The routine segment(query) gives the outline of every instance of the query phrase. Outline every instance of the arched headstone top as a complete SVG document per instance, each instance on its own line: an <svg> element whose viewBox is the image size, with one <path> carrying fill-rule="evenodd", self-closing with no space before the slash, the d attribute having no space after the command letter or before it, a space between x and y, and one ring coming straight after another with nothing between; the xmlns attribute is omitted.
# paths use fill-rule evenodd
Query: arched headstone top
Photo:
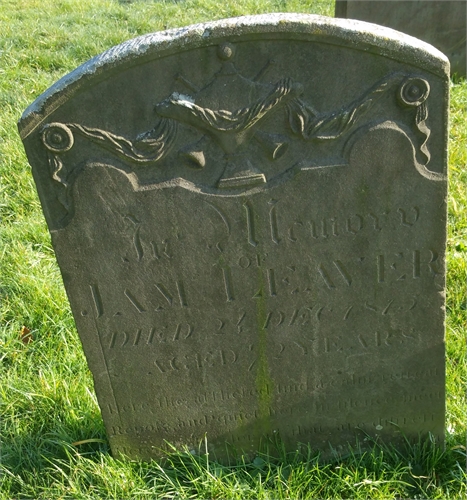
<svg viewBox="0 0 467 500"><path fill-rule="evenodd" d="M449 74L449 61L444 54L429 44L410 36L382 26L356 20L335 19L316 15L285 13L246 16L198 24L145 35L126 41L103 52L80 66L57 82L24 111L19 124L20 134L24 138L51 112L84 86L90 86L111 75L113 71L121 71L130 66L141 64L150 59L168 56L174 52L216 45L222 40L230 38L234 41L255 37L282 36L306 40L312 42L331 44L370 52L420 67L439 75Z"/></svg>

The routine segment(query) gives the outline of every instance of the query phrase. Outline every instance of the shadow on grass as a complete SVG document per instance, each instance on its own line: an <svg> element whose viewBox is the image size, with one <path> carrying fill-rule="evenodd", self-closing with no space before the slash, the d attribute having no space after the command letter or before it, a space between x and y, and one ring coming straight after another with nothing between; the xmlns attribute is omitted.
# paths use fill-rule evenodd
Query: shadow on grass
<svg viewBox="0 0 467 500"><path fill-rule="evenodd" d="M459 445L462 436L450 436L445 450L440 449L432 436L412 444L407 441L399 448L374 441L366 442L370 449L364 449L358 444L348 447L345 453L335 453L325 460L308 445L302 445L295 452L287 452L279 438L265 441L253 460L248 461L241 457L225 465L213 460L207 450L207 440L201 442L195 454L193 450L177 451L173 446L160 462L144 462L133 460L112 458L101 422L96 418L93 430L86 432L87 439L76 439L77 433L62 434L60 428L37 435L22 436L4 449L1 468L8 477L10 495L32 494L38 496L37 491L60 485L74 497L92 491L106 498L132 498L136 490L145 494L187 498L254 498L262 494L276 497L363 498L376 489L394 493L390 498L431 498L442 491L448 497L459 494L465 481L465 446ZM127 491L130 484L135 488Z"/></svg>
<svg viewBox="0 0 467 500"><path fill-rule="evenodd" d="M120 4L124 4L143 3L155 3L159 0L115 0ZM183 3L186 1L184 0L165 0L165 3L170 3L174 4Z"/></svg>

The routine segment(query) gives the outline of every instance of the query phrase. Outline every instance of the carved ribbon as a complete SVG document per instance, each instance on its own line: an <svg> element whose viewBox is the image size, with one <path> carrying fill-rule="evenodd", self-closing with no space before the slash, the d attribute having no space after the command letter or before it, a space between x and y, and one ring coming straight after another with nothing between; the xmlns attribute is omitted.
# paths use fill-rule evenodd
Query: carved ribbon
<svg viewBox="0 0 467 500"><path fill-rule="evenodd" d="M161 118L157 125L151 130L141 134L133 141L99 129L86 127L78 124L67 124L69 129L83 136L116 154L127 159L140 163L145 163L154 162L162 159L169 152L177 134L177 122L165 118Z"/></svg>
<svg viewBox="0 0 467 500"><path fill-rule="evenodd" d="M295 99L287 104L289 124L293 132L306 140L315 139L328 140L337 138L344 134L361 116L367 112L376 101L380 97L395 83L400 81L402 75L398 74L394 74L385 78L379 82L361 97L339 111L330 113L318 114L307 104L299 99Z"/></svg>
<svg viewBox="0 0 467 500"><path fill-rule="evenodd" d="M196 105L194 102L185 98L179 94L174 94L167 100L156 106L157 114L187 123L196 127L201 127L209 130L225 132L240 132L253 127L256 123L273 109L287 100L301 93L303 89L301 84L292 81L292 79L288 78L282 80L275 84L274 88L264 97L258 100L246 107L238 109L234 111L222 110L214 110Z"/></svg>

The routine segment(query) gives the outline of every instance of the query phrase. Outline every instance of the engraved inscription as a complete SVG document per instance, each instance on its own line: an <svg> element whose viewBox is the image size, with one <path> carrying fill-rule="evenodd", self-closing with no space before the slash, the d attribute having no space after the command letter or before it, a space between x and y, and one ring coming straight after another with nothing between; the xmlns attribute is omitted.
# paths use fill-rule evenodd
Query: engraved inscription
<svg viewBox="0 0 467 500"><path fill-rule="evenodd" d="M236 256L236 260L229 266L225 258L212 264L213 281L210 286L215 286L220 301L233 307L239 297L256 301L261 299L280 300L289 295L300 297L300 307L305 306L313 310L312 314L318 321L329 318L348 320L369 311L385 316L409 312L417 306L418 298L413 294L401 304L399 299L379 299L376 303L373 298L364 296L356 303L350 294L346 300L341 294L361 285L366 277L372 275L375 283L382 286L397 284L401 287L410 289L410 281L433 279L443 271L438 251L423 249L416 249L345 260L331 256L326 260L316 262L311 254L307 263L278 268L270 267L271 258L268 253ZM115 292L116 300L110 300L111 294L106 290L101 291L96 283L89 286L91 301L97 320L101 320L104 316L123 316L133 314L149 315L155 312L167 312L174 309L188 309L200 307L208 290L187 288L185 284L186 280L184 276L178 279L161 281L156 279L139 290L126 288L119 293ZM333 295L341 297L339 303L332 305L329 299ZM86 316L88 311L82 308L81 315ZM270 324L271 318L265 323Z"/></svg>
<svg viewBox="0 0 467 500"><path fill-rule="evenodd" d="M185 408L196 407L201 408L206 405L229 401L237 401L261 396L306 394L314 396L312 406L313 412L332 411L340 411L352 409L367 409L384 405L391 405L401 399L406 402L427 401L443 399L442 391L432 391L424 393L409 393L399 396L382 395L371 397L364 395L360 398L348 397L330 401L319 395L322 389L342 386L346 387L371 385L383 381L382 376L352 377L342 380L331 378L314 380L309 382L281 384L271 387L267 385L261 389L247 388L243 387L232 390L205 391L193 396L189 399L181 397L160 397L152 398L150 402L124 404L118 408L120 413L145 413L156 414L160 410L172 408ZM233 413L228 415L215 413L208 416L204 415L194 419L184 420L178 416L175 423L170 424L159 419L148 426L147 431L154 431L173 427L177 429L205 425L210 421L229 423L241 419L253 419L262 417L258 409L247 412ZM420 372L391 373L388 378L395 380L405 377L415 380L424 380L437 373L434 369ZM379 417L373 425L388 425L392 423L405 423L409 422L409 417L398 417ZM294 408L276 408L270 407L266 410L269 416L293 414ZM432 416L421 415L417 417L410 417L415 422L427 422ZM118 433L129 432L120 426L113 426L113 432Z"/></svg>
<svg viewBox="0 0 467 500"><path fill-rule="evenodd" d="M248 235L247 239L249 244L255 248L258 244L255 238L255 226L254 215L252 205L247 201L244 205L246 216L247 233Z"/></svg>
<svg viewBox="0 0 467 500"><path fill-rule="evenodd" d="M322 218L319 216L310 218L303 216L301 220L290 220L290 215L280 213L281 202L277 199L271 199L266 206L254 204L252 200L242 204L243 214L228 214L212 203L205 201L205 205L211 213L216 215L211 218L212 224L225 234L226 240L208 244L208 248L215 248L223 255L232 244L232 237L236 236L233 230L235 217L240 217L244 224L245 238L249 245L255 249L268 243L279 246L286 245L299 245L312 250L316 240L331 242L330 238L339 237L354 237L361 233L371 238L371 232L392 231L403 228L410 230L420 221L420 212L418 207L400 208L377 215L372 212L362 215L357 213L351 214L346 217L338 216ZM163 260L177 260L184 237L178 233L174 242L168 237L162 237L158 242L153 240L148 223L128 214L123 219L130 221L133 232L130 236L132 248L122 259L124 263L135 261L142 264L146 259ZM250 255L239 256L236 263L229 262L229 267L236 265L246 269L255 264L260 267L265 261L265 254L257 252L255 256L256 263ZM352 279L342 259L336 259L332 265L348 284ZM333 288L335 281L330 270L322 266L318 271L327 287ZM158 288L167 290L160 294L169 302L175 295L183 294L183 284L173 284L181 290L172 292L166 284ZM378 265L379 281L383 280L384 266L382 257ZM414 261L414 271L424 263L418 255L418 261ZM408 213L412 214L410 225L406 215L400 216ZM181 296L181 303L187 304L186 296ZM436 261L437 256L433 255L431 264ZM229 271L225 271L228 280ZM431 268L435 270L436 264ZM266 209L270 213L264 213Z"/></svg>
<svg viewBox="0 0 467 500"><path fill-rule="evenodd" d="M439 254L433 250L417 250L410 252L401 252L388 255L378 255L376 259L376 267L377 283L384 283L390 281L403 281L409 278L418 279L427 271L430 276L436 276L440 273L439 260Z"/></svg>
<svg viewBox="0 0 467 500"><path fill-rule="evenodd" d="M420 214L420 211L418 207L412 207L412 213L413 213L411 221L409 221L408 216L406 210L399 208L398 211L401 217L401 224L405 226L409 226L409 227L413 226L418 219Z"/></svg>
<svg viewBox="0 0 467 500"><path fill-rule="evenodd" d="M153 327L148 330L142 329L137 329L131 332L124 331L120 332L114 331L112 334L109 345L110 348L118 347L133 346L134 347L140 345L140 340L142 340L141 345L149 346L155 343L176 342L174 341L186 340L193 336L194 326L188 323L177 323L174 325L168 325Z"/></svg>
<svg viewBox="0 0 467 500"><path fill-rule="evenodd" d="M272 206L271 207L269 215L270 215L269 223L270 221L271 238L274 243L279 244L280 240L278 232L277 216L276 211L276 206L275 206L278 202L278 200L271 199L268 203Z"/></svg>
<svg viewBox="0 0 467 500"><path fill-rule="evenodd" d="M161 282L153 284L157 290L167 302L172 307L176 302L173 295L169 292L168 288L162 283ZM179 280L175 282L176 292L177 290L178 301L181 307L188 307L188 305L184 286L182 281Z"/></svg>
<svg viewBox="0 0 467 500"><path fill-rule="evenodd" d="M142 313L146 311L144 307L142 306L138 300L133 294L132 292L127 289L124 292L124 294L127 298L129 301L139 313Z"/></svg>
<svg viewBox="0 0 467 500"><path fill-rule="evenodd" d="M99 289L97 285L90 285L91 294L93 299L94 304L97 318L101 317L104 313L101 296L100 295Z"/></svg>
<svg viewBox="0 0 467 500"><path fill-rule="evenodd" d="M347 270L343 264L340 260L336 260L332 263L337 270L340 276L349 287L352 283L352 279ZM331 276L323 264L319 264L318 269L319 273L323 279L327 286L327 287L331 289L336 287L333 280L332 281Z"/></svg>
<svg viewBox="0 0 467 500"><path fill-rule="evenodd" d="M177 356L167 359L155 359L154 364L161 373L184 370L198 370L235 364L238 358L238 354L232 350L226 349L218 349L211 351L207 351L203 353L197 353L187 354L183 356Z"/></svg>

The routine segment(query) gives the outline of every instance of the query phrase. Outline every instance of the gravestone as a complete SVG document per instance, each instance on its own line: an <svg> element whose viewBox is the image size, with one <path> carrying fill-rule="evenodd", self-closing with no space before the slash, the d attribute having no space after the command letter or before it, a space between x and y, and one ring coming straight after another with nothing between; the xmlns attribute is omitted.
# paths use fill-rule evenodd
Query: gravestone
<svg viewBox="0 0 467 500"><path fill-rule="evenodd" d="M448 56L451 64L451 73L466 77L466 64L467 0L336 0L335 11L335 16L345 18L361 20L378 24L398 30L423 40L433 45Z"/></svg>
<svg viewBox="0 0 467 500"><path fill-rule="evenodd" d="M272 14L212 22L144 36L107 50L56 83L24 112L19 125L80 337L94 379L96 392L113 453L144 459L159 458L166 441L195 451L206 435L209 450L222 461L233 451L254 454L262 440L280 438L289 450L304 442L325 453L371 438L396 443L432 433L442 444L444 424L444 251L445 244L448 60L433 47L394 31L360 22L294 14Z"/></svg>

